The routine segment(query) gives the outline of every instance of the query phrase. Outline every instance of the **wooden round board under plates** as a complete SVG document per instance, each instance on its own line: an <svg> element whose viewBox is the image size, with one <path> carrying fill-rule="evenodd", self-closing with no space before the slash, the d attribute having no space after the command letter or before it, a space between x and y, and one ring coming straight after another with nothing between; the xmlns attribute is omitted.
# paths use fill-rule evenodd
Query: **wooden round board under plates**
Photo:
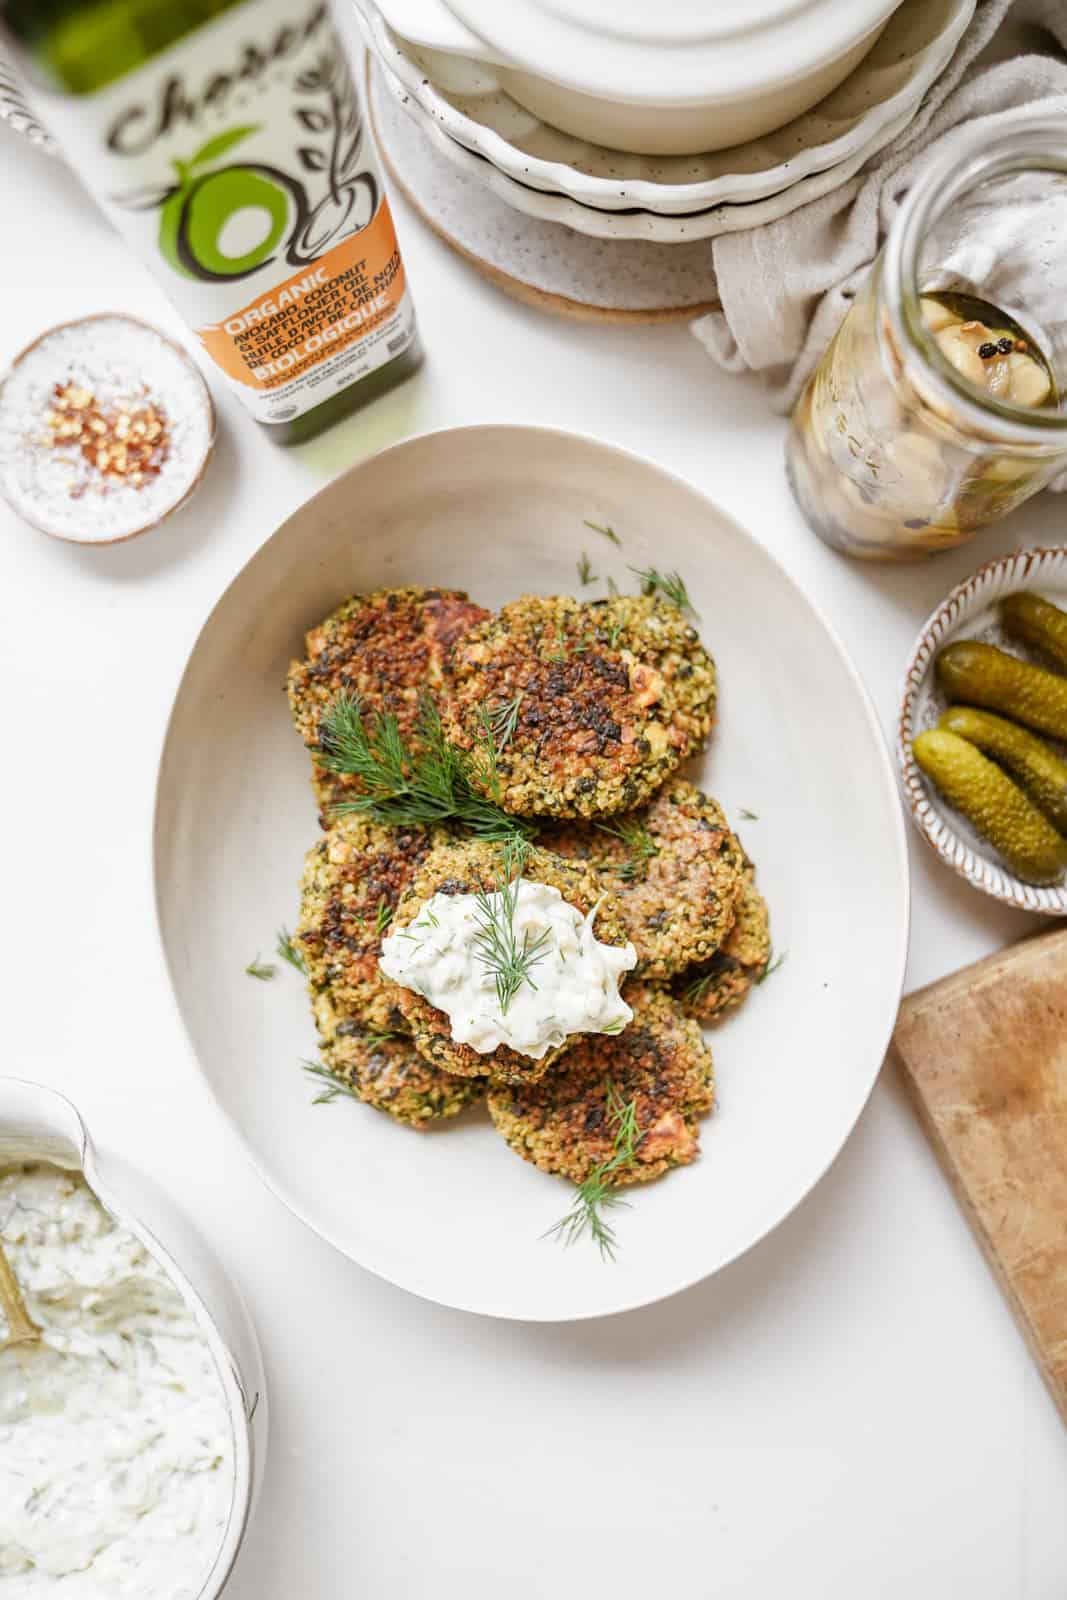
<svg viewBox="0 0 1067 1600"><path fill-rule="evenodd" d="M556 222L523 216L451 166L428 143L413 120L383 87L371 57L367 62L367 98L374 134L393 182L424 221L450 247L496 287L534 308L585 321L612 324L646 324L691 319L719 307L709 292L714 283L710 249L704 240L680 244L590 238Z"/></svg>

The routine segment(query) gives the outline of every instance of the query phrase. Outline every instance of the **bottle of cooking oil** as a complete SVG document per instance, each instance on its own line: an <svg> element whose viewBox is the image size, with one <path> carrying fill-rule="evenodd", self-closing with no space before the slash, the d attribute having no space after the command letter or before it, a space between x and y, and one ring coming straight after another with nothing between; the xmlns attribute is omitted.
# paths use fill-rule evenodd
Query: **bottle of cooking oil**
<svg viewBox="0 0 1067 1600"><path fill-rule="evenodd" d="M408 376L421 361L412 302L362 107L326 0L0 0L8 36L14 40L39 117L107 214L160 279L209 355L252 414L283 442L304 440Z"/></svg>

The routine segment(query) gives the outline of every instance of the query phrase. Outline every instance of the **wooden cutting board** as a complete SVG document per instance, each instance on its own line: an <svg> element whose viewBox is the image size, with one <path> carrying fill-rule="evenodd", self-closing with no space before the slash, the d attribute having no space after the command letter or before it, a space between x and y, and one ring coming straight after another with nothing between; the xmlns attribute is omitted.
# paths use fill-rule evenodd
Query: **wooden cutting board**
<svg viewBox="0 0 1067 1600"><path fill-rule="evenodd" d="M890 1052L904 1075L940 1159L1004 1289L1063 1416L1067 1422L1067 929L1061 928L1005 950L904 999Z"/></svg>

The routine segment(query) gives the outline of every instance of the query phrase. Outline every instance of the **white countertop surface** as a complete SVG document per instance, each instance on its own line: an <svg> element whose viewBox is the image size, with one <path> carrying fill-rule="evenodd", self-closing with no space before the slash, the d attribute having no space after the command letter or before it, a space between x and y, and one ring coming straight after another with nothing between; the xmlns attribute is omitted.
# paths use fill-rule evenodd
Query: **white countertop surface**
<svg viewBox="0 0 1067 1600"><path fill-rule="evenodd" d="M1067 503L1046 496L957 552L920 566L884 572L838 559L810 535L790 501L781 466L784 423L768 413L757 383L718 374L684 327L626 330L584 327L528 311L487 287L396 201L395 210L429 361L413 383L291 454L274 446L212 377L221 420L216 460L197 499L156 533L114 548L75 548L33 533L0 506L0 660L3 676L4 1070L54 1083L75 1098L101 1144L119 1146L180 1197L241 1282L261 1336L270 1386L272 1438L263 1497L227 1600L536 1600L596 1595L635 1600L670 1592L735 1600L1062 1600L1067 1582L1067 1435L892 1072L884 1073L851 1141L817 1190L771 1238L712 1280L663 1304L614 1319L568 1326L501 1324L437 1308L373 1278L306 1231L262 1186L211 1103L174 1014L156 951L149 854L153 785L165 718L189 648L215 598L278 522L328 478L378 448L423 429L491 420L560 424L642 451L705 489L772 548L836 621L890 729L902 665L920 622L952 584L994 553L1062 539ZM0 361L51 323L99 309L128 310L183 335L164 296L60 165L0 129L5 213ZM943 869L911 835L914 917L909 985L924 983L1032 930L1029 920L980 897Z"/></svg>

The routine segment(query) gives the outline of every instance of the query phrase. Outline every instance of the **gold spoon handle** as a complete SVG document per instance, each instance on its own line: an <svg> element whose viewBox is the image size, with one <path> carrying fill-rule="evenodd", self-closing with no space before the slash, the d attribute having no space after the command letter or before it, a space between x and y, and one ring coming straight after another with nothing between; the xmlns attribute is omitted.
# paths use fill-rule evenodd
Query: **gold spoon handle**
<svg viewBox="0 0 1067 1600"><path fill-rule="evenodd" d="M40 1337L41 1330L27 1312L21 1290L14 1272L10 1265L2 1244L0 1244L0 1304L8 1325L7 1345L36 1340Z"/></svg>

